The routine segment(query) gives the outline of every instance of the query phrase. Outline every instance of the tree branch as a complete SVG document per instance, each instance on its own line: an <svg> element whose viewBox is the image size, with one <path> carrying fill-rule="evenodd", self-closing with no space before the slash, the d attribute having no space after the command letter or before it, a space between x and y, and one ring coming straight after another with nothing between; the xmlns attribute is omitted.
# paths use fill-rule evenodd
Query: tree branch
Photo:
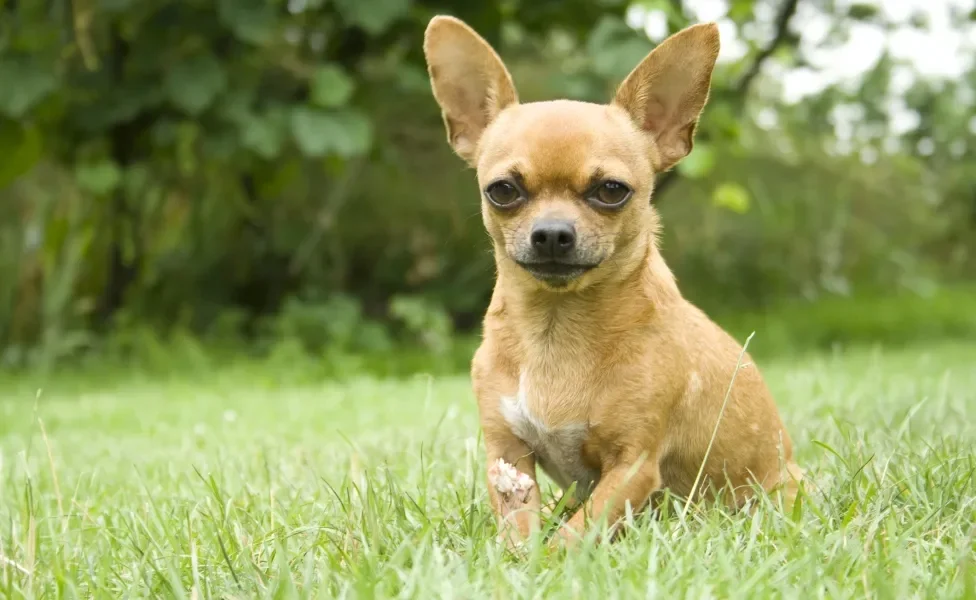
<svg viewBox="0 0 976 600"><path fill-rule="evenodd" d="M772 39L755 57L749 67L737 83L732 86L732 93L739 97L739 102L744 102L751 86L764 64L786 40L789 33L789 24L796 12L800 0L784 0L775 19L775 33ZM652 200L653 204L658 204L663 194L679 180L681 176L675 168L662 174L658 175Z"/></svg>
<svg viewBox="0 0 976 600"><path fill-rule="evenodd" d="M800 0L785 0L781 6L775 21L776 30L773 39L756 56L749 68L743 75L734 88L737 93L744 96L748 91L754 80L758 75L764 62L783 44L789 32L789 24L796 11Z"/></svg>

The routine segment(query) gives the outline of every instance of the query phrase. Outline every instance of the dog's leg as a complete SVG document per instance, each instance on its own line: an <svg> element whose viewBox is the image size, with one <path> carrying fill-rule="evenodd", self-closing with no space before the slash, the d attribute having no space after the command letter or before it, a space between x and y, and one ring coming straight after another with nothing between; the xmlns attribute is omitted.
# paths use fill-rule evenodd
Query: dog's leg
<svg viewBox="0 0 976 600"><path fill-rule="evenodd" d="M804 479L804 471L795 462L790 462L786 464L778 484L770 490L771 494L775 499L778 495L780 497L784 511L788 514L792 513L801 486Z"/></svg>
<svg viewBox="0 0 976 600"><path fill-rule="evenodd" d="M536 478L536 467L534 455L522 441L513 436L504 442L496 440L487 443L487 471L489 500L498 520L499 536L511 547L515 547L540 527L541 496ZM513 467L517 472L514 478L505 472L507 466Z"/></svg>
<svg viewBox="0 0 976 600"><path fill-rule="evenodd" d="M558 489L556 495L552 498L551 506L543 509L543 513L548 518L559 517L560 515L573 513L581 506L581 502L576 498L575 494L567 497L567 491ZM557 514L556 509L560 502L565 500L564 504Z"/></svg>
<svg viewBox="0 0 976 600"><path fill-rule="evenodd" d="M620 464L615 466L603 475L586 505L574 514L553 539L554 543L564 543L571 545L579 540L584 533L587 519L605 517L610 525L616 523L625 513L628 501L635 512L643 508L653 493L659 490L661 485L661 475L656 461L645 460L640 462Z"/></svg>

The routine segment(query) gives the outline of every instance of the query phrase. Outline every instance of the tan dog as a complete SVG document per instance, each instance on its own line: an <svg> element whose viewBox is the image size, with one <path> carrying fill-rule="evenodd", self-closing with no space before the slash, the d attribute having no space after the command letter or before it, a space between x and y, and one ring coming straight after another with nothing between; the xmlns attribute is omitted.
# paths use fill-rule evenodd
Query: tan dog
<svg viewBox="0 0 976 600"><path fill-rule="evenodd" d="M623 82L609 106L565 100L520 104L509 73L493 49L465 23L441 15L429 23L424 44L434 95L442 109L450 146L476 170L483 195L483 220L494 244L498 278L484 324L484 341L473 359L472 373L490 469L498 475L500 458L531 478L522 508L515 510L507 496L516 475L505 476L506 488L490 487L490 496L504 533L526 535L539 526L540 493L535 481L537 464L565 490L575 482L578 500L589 500L558 533L567 540L582 532L588 515L618 521L629 504L637 511L663 488L690 499L706 493L740 507L756 484L770 491L784 484L792 501L800 471L793 463L791 441L758 370L746 355L737 373L742 347L682 296L657 247L658 215L650 203L655 174L672 167L691 151L698 118L706 102L720 43L715 24L694 25L670 37L649 54ZM726 407L709 453L708 449L724 403ZM692 490L704 461L700 486Z"/></svg>

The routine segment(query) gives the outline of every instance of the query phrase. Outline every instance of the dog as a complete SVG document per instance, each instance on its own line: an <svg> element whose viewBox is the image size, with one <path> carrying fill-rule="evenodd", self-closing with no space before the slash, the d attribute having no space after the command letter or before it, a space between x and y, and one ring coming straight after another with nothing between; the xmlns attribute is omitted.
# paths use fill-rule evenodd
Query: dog
<svg viewBox="0 0 976 600"><path fill-rule="evenodd" d="M674 34L649 53L620 84L610 104L562 100L520 103L511 76L494 49L467 24L450 16L435 16L425 31L424 48L433 94L440 107L450 147L477 172L484 224L492 242L498 275L483 323L483 339L470 364L491 481L495 482L507 465L516 467L501 485L489 485L489 497L502 537L515 545L540 529L541 499L536 470L537 465L564 490L575 490L576 509L551 540L575 544L597 517L616 524L631 510L642 510L665 490L680 497L717 500L737 509L748 503L757 489L782 492L792 506L802 472L794 461L792 443L761 374L741 345L683 297L658 248L659 216L650 201L656 174L670 169L691 152L698 120L706 102L720 46L718 27L712 23L694 25Z"/></svg>

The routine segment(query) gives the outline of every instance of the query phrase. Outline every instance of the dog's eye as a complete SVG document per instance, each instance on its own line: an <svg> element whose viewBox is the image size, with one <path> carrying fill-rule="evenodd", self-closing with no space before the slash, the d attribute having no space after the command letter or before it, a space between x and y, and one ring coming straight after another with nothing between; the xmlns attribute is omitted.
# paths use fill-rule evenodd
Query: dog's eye
<svg viewBox="0 0 976 600"><path fill-rule="evenodd" d="M502 207L507 207L512 205L519 201L522 197L520 190L514 185L507 181L498 181L488 186L485 191L486 195L491 202L497 206Z"/></svg>
<svg viewBox="0 0 976 600"><path fill-rule="evenodd" d="M608 207L619 207L629 199L631 192L630 188L620 182L609 180L602 183L594 189L591 195L591 200Z"/></svg>

